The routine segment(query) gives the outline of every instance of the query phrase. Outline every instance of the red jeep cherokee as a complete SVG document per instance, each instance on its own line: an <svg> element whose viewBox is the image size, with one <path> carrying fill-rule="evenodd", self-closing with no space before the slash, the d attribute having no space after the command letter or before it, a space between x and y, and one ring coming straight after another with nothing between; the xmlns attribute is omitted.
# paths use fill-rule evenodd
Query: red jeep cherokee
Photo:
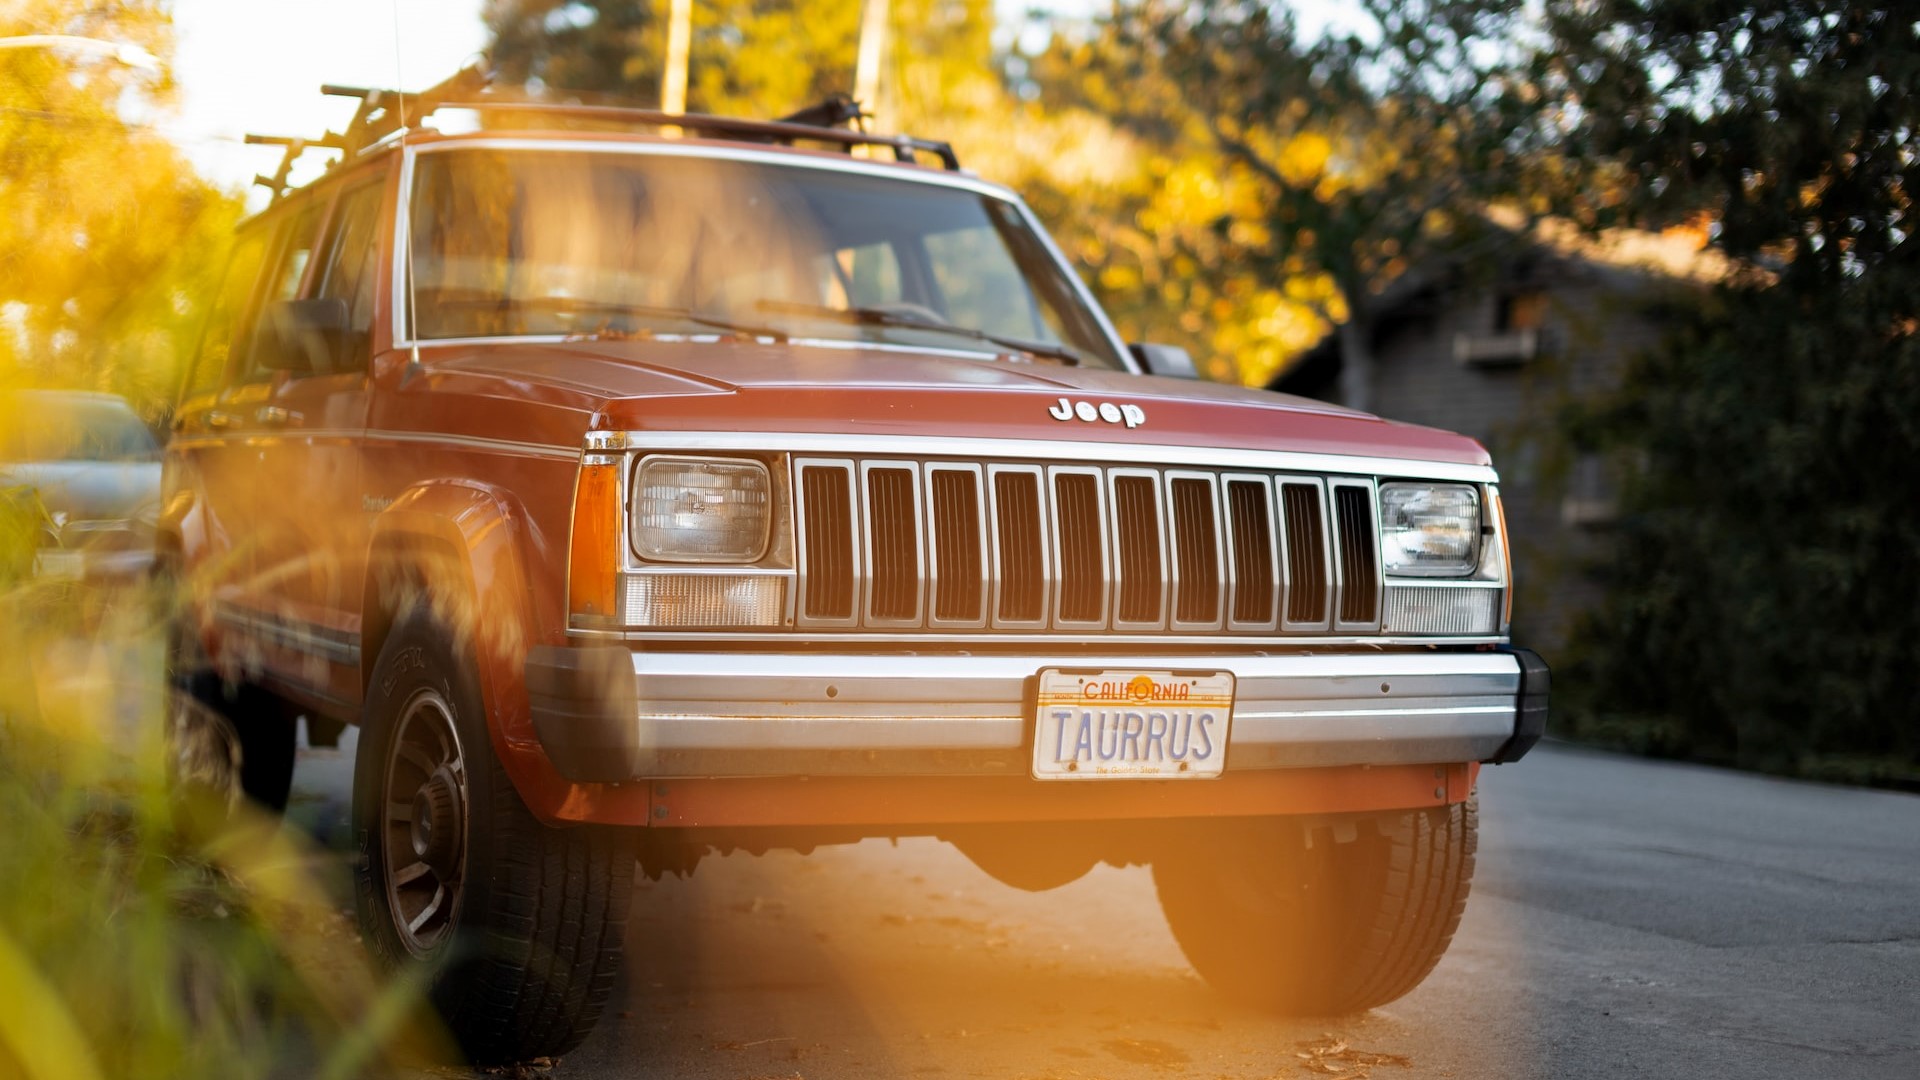
<svg viewBox="0 0 1920 1080"><path fill-rule="evenodd" d="M1386 1003L1416 986L1446 949L1469 891L1478 764L1517 760L1542 734L1548 677L1537 656L1508 646L1509 560L1494 469L1473 440L1300 400L1197 381L1180 351L1125 343L1017 195L959 169L945 145L849 129L431 95L404 99L414 119L472 109L491 121L460 135L401 124L394 95L365 92L339 162L311 186L285 191L248 224L180 407L166 465L162 557L190 583L182 676L239 734L245 790L269 805L286 797L295 713L320 733L360 724L354 803L359 911L371 949L388 964L440 963L432 1000L469 1058L490 1062L565 1052L588 1032L614 983L634 870L689 872L704 853L924 834L949 839L993 877L1028 890L1067 884L1100 862L1150 865L1172 930L1197 970L1227 995L1280 1011L1336 1014Z"/></svg>

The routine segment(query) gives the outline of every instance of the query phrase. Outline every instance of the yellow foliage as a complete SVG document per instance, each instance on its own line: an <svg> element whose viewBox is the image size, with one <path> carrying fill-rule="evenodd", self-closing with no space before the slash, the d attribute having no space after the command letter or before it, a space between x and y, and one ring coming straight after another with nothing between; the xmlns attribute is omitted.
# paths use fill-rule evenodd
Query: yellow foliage
<svg viewBox="0 0 1920 1080"><path fill-rule="evenodd" d="M1326 170L1332 154L1332 141L1320 131L1308 130L1299 133L1287 140L1275 163L1276 169L1285 180L1297 186L1304 186L1317 180Z"/></svg>
<svg viewBox="0 0 1920 1080"><path fill-rule="evenodd" d="M199 328L199 300L222 265L227 238L240 210L238 200L198 179L176 149L149 126L150 118L165 110L172 88L167 76L129 67L110 57L59 47L0 50L0 299L0 370L16 380L113 390L156 410L172 388L177 360ZM163 58L171 51L166 6L153 0L87 4L71 0L19 0L0 12L0 37L76 33L116 43L134 43Z"/></svg>

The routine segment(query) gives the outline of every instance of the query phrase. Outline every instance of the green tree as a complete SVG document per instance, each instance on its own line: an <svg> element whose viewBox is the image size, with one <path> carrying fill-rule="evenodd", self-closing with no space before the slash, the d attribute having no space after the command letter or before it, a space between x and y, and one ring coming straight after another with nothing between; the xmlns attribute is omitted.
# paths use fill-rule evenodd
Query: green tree
<svg viewBox="0 0 1920 1080"><path fill-rule="evenodd" d="M1618 396L1581 416L1581 436L1618 454L1630 471L1607 603L1584 628L1577 676L1587 704L1574 717L1582 733L1653 750L1831 776L1920 779L1920 733L1911 722L1911 673L1920 657L1920 530L1912 510L1920 496L1920 260L1916 259L1912 197L1920 178L1912 134L1920 124L1920 30L1910 9L1889 4L1647 4L1610 2L1559 12L1553 24L1557 75L1582 108L1573 137L1582 152L1624 162L1632 179L1622 212L1655 220L1703 208L1716 222L1718 244L1747 270L1700 308L1678 311L1675 338L1632 366Z"/></svg>
<svg viewBox="0 0 1920 1080"><path fill-rule="evenodd" d="M34 381L122 392L151 411L161 409L172 388L178 358L191 348L200 323L201 302L220 270L240 200L198 178L176 149L148 124L165 109L173 89L164 64L171 47L171 26L163 2L134 0L86 5L58 0L25 0L0 12L0 38L68 35L142 49L162 66L129 65L108 49L61 45L0 49L0 384Z"/></svg>
<svg viewBox="0 0 1920 1080"><path fill-rule="evenodd" d="M1190 6L1147 1L1119 4L1089 40L1063 42L1040 66L1038 79L1056 109L1079 105L1113 120L1162 162L1136 218L1158 258L1118 272L1116 283L1183 299L1190 333L1210 323L1282 329L1300 325L1284 308L1305 309L1315 330L1337 326L1343 355L1343 397L1365 408L1376 296L1407 272L1442 259L1459 261L1505 241L1510 234L1485 227L1488 205L1504 202L1528 215L1580 201L1573 193L1593 190L1555 150L1556 118L1540 104L1522 4L1502 1L1439 3L1382 1L1367 5L1366 30L1304 38L1283 5L1206 2ZM1259 356L1252 373L1270 377L1278 358ZM1258 333L1242 333L1225 344L1257 348ZM1171 189L1193 195L1174 204L1160 196Z"/></svg>
<svg viewBox="0 0 1920 1080"><path fill-rule="evenodd" d="M820 101L835 93L852 94L862 5L824 0L696 0L692 8L687 107L692 111L771 118ZM654 0L489 0L483 14L493 36L489 52L501 80L542 85L552 90L612 94L648 104L658 100L666 47L665 5ZM863 104L888 120L942 116L977 102L982 88L996 93L999 81L991 72L992 8L986 0L902 0L890 6L888 63L882 80L881 101Z"/></svg>
<svg viewBox="0 0 1920 1080"><path fill-rule="evenodd" d="M747 116L775 116L851 89L860 10L857 4L800 4L762 0L699 0L693 6L688 95L689 110ZM483 13L494 39L489 53L500 76L509 83L543 85L553 90L610 94L650 104L658 100L666 47L665 5L646 0L489 0Z"/></svg>

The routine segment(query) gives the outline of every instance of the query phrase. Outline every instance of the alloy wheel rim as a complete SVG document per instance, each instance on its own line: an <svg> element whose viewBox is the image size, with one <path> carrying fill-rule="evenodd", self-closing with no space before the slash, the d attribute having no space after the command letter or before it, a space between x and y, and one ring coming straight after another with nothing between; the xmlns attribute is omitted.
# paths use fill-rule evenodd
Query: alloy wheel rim
<svg viewBox="0 0 1920 1080"><path fill-rule="evenodd" d="M405 702L388 748L382 788L383 874L387 903L395 931L409 952L417 957L430 957L446 944L456 926L463 889L469 806L465 762L451 707L438 691L423 688Z"/></svg>

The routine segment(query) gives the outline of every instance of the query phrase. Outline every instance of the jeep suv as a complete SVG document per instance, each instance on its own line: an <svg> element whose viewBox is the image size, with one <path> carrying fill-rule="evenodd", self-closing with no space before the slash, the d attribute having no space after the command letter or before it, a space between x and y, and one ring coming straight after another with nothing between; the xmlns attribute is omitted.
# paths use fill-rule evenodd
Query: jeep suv
<svg viewBox="0 0 1920 1080"><path fill-rule="evenodd" d="M359 724L353 815L359 917L371 952L391 966L438 964L431 1000L467 1057L485 1063L561 1053L585 1036L614 984L634 871L689 873L704 854L925 834L950 840L991 876L1026 890L1070 883L1099 862L1150 865L1172 932L1199 973L1232 998L1288 1013L1347 1013L1396 999L1426 977L1458 925L1473 867L1478 767L1520 757L1542 733L1548 680L1536 656L1508 645L1509 559L1495 471L1475 441L1316 403L1198 381L1178 349L1127 345L1017 195L960 169L946 145L822 124L762 123L530 101L494 92L356 92L363 104L323 178L289 190L246 225L180 405L166 459L162 557L188 584L180 673L239 734L249 792L284 800L290 717L304 713L318 732ZM419 123L459 109L483 121L455 134Z"/></svg>

